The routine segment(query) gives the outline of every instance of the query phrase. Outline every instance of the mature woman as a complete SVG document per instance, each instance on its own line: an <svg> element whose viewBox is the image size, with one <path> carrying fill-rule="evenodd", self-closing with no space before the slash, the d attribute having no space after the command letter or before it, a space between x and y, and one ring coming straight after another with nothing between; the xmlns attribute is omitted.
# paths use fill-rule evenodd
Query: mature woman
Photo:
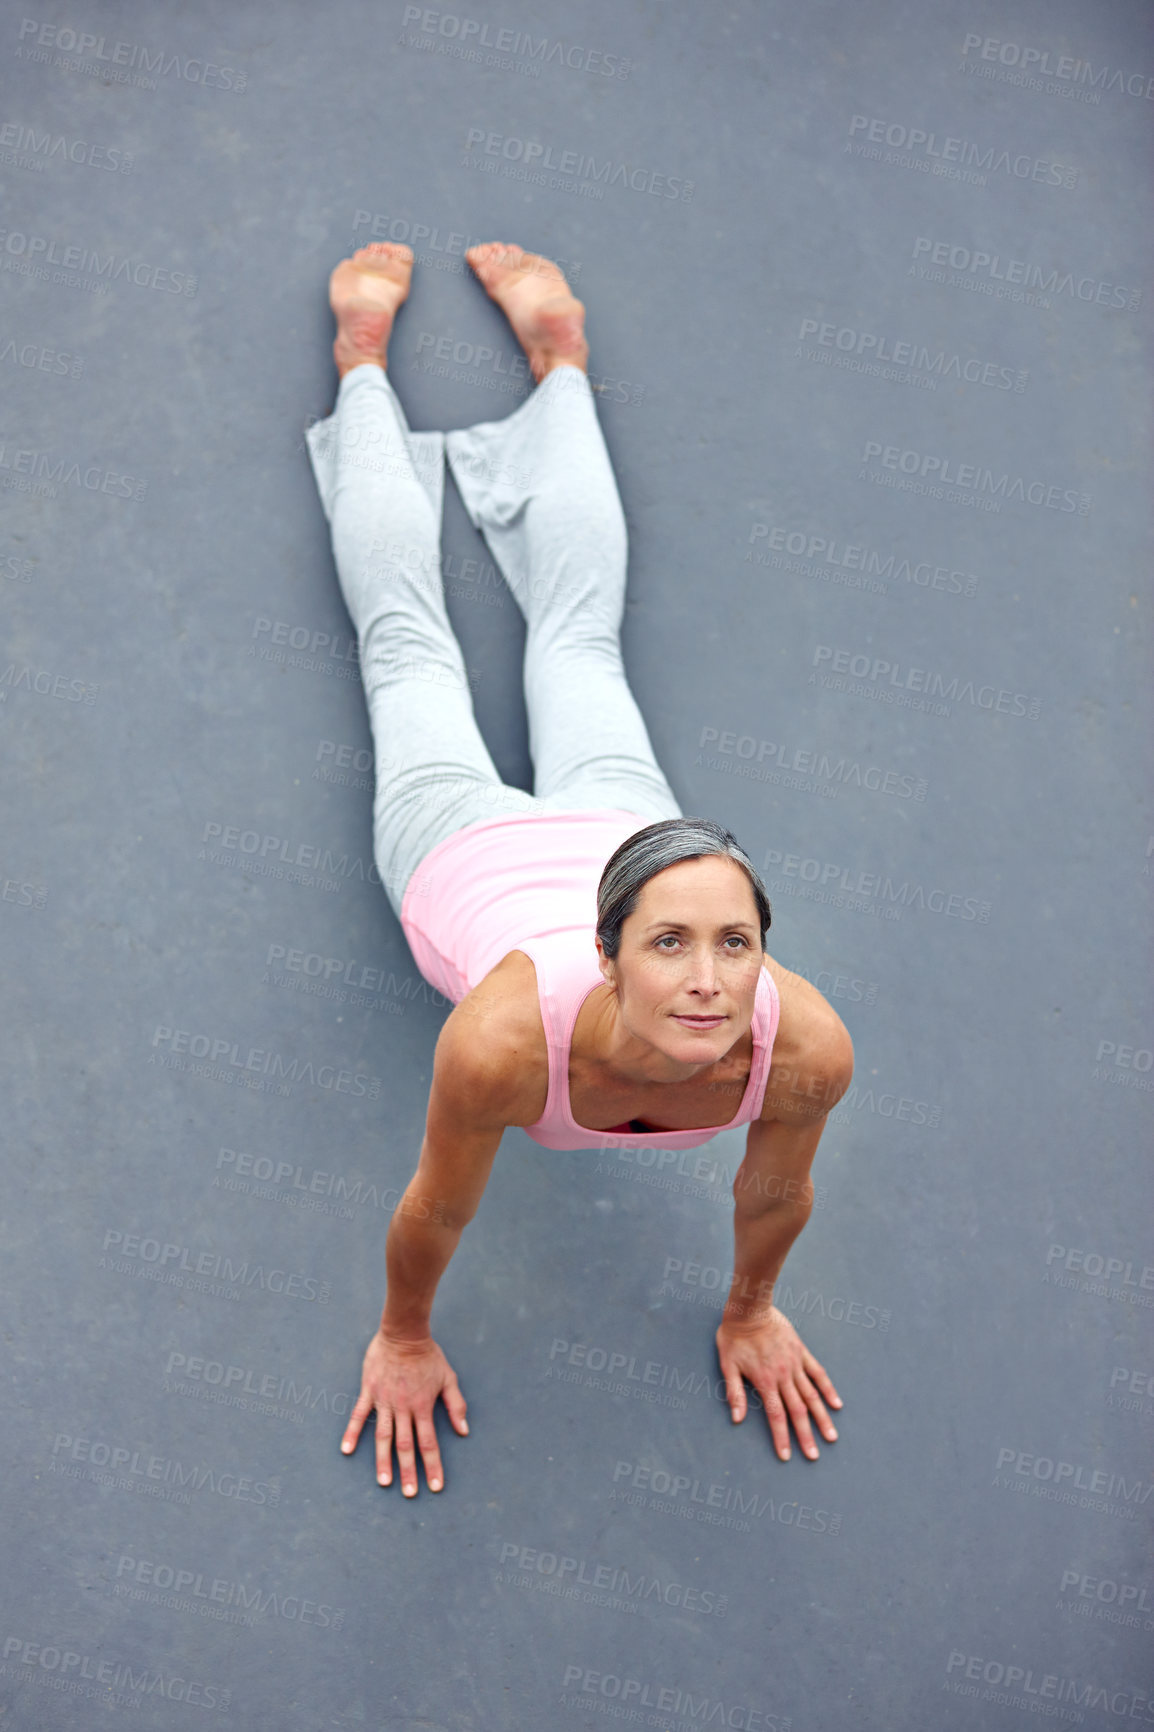
<svg viewBox="0 0 1154 1732"><path fill-rule="evenodd" d="M746 1153L735 1180L735 1271L715 1341L734 1422L745 1418L745 1378L759 1391L778 1456L789 1459L791 1420L805 1455L817 1458L810 1416L829 1442L837 1435L823 1401L842 1406L831 1379L772 1301L774 1282L812 1207L811 1164L829 1111L849 1085L854 1055L844 1024L819 993L764 952L771 911L760 876L733 836L715 822L681 816L625 679L620 648L627 557L625 522L587 376L583 309L552 262L497 243L469 249L468 262L521 341L538 388L506 420L448 434L411 432L384 369L392 321L410 286L410 248L378 243L338 265L330 281L339 387L335 409L307 435L343 594L356 628L375 750L374 848L379 871L423 975L456 1003L438 1038L420 1162L388 1229L386 1301L341 1448L350 1453L375 1408L377 1479L390 1485L394 1445L404 1495L417 1494L415 1435L431 1491L444 1483L432 1411L440 1396L457 1433L467 1434L465 1397L429 1326L436 1286L481 1198L505 1127L517 1126L546 1148L696 1147L724 1129L748 1123ZM439 545L445 455L472 521L483 534L527 622L524 680L536 793L503 785L475 724L463 658L444 608Z"/></svg>

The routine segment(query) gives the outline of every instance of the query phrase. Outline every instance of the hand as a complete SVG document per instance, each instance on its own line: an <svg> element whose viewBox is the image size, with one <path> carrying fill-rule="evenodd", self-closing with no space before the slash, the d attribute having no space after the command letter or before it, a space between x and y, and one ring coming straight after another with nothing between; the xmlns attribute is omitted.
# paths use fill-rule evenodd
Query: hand
<svg viewBox="0 0 1154 1732"><path fill-rule="evenodd" d="M790 1458L789 1417L793 1422L801 1448L811 1460L819 1457L808 1417L812 1413L826 1441L836 1441L837 1432L822 1401L822 1395L835 1407L843 1405L826 1371L804 1345L790 1321L775 1307L771 1307L769 1317L754 1326L722 1322L716 1332L716 1344L734 1423L738 1423L745 1417L746 1399L743 1376L760 1392L776 1451L782 1461Z"/></svg>
<svg viewBox="0 0 1154 1732"><path fill-rule="evenodd" d="M440 1491L444 1477L433 1418L436 1399L440 1394L456 1432L467 1436L466 1403L453 1370L433 1338L416 1341L391 1340L379 1330L368 1346L363 1362L362 1388L341 1443L343 1453L352 1453L369 1413L376 1408L376 1460L378 1483L387 1486L392 1482L391 1447L395 1443L400 1477L405 1497L416 1496L418 1480L412 1432L414 1424L430 1490Z"/></svg>

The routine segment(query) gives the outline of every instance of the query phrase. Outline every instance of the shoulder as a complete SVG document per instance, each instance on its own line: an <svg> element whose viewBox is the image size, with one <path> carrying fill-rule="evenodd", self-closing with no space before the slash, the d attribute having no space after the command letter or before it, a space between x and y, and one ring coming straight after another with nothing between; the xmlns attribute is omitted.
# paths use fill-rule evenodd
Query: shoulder
<svg viewBox="0 0 1154 1732"><path fill-rule="evenodd" d="M548 1051L542 1024L534 964L524 952L511 951L456 1005L444 1023L435 1049L433 1085L443 1101L460 1111L509 1125L534 1123L543 1113L548 1089Z"/></svg>
<svg viewBox="0 0 1154 1732"><path fill-rule="evenodd" d="M818 1114L829 1113L849 1087L855 1065L852 1037L838 1013L815 986L767 956L764 965L778 989L780 1013L761 1119L808 1122Z"/></svg>

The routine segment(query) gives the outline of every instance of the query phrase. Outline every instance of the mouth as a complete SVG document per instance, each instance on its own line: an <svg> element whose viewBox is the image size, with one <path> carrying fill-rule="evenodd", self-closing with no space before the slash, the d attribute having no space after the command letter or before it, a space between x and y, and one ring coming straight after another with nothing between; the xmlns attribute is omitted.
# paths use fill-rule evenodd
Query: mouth
<svg viewBox="0 0 1154 1732"><path fill-rule="evenodd" d="M728 1019L723 1015L708 1016L680 1015L675 1014L673 1019L690 1028L707 1030L718 1027Z"/></svg>

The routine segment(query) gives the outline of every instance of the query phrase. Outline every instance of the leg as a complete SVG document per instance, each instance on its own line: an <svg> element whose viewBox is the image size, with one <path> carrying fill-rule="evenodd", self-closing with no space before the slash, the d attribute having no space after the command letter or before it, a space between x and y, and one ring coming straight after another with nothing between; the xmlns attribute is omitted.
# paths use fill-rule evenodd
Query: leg
<svg viewBox="0 0 1154 1732"><path fill-rule="evenodd" d="M367 359L371 341L362 335L366 359L351 348L336 286L333 299L341 327L335 348L342 376L333 415L310 428L306 436L323 508L331 525L334 555L342 594L357 631L361 667L375 748L374 854L388 897L398 915L407 881L425 854L447 835L476 819L535 808L533 797L502 783L475 722L464 659L446 613L441 577L439 543L443 485L443 434L411 432L383 367L385 332L377 363ZM380 253L408 253L408 248L384 248Z"/></svg>
<svg viewBox="0 0 1154 1732"><path fill-rule="evenodd" d="M652 819L682 815L678 803L656 761L649 736L624 674L619 635L625 599L627 540L625 521L581 352L573 337L542 352L543 308L552 300L554 320L563 310L557 286L536 267L527 278L514 249L477 248L468 256L490 292L505 308L541 382L533 394L507 419L445 435L445 449L471 520L481 530L527 622L524 682L536 795L550 811L613 806Z"/></svg>

